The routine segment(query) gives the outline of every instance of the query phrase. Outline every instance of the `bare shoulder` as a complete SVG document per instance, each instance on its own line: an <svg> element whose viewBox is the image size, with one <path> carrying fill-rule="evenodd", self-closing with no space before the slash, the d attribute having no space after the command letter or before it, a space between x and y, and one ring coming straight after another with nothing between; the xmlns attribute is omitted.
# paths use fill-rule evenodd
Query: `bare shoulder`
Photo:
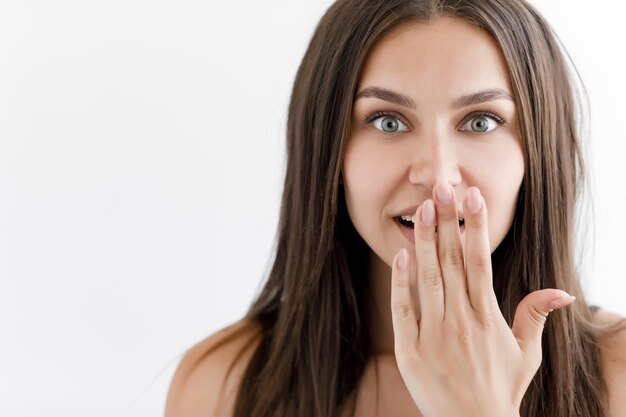
<svg viewBox="0 0 626 417"><path fill-rule="evenodd" d="M249 362L257 347L260 340L260 325L251 321L241 320L221 330L198 343L189 349L184 356L178 366L170 384L165 410L165 417L189 417L204 416L227 417L233 416L234 404L238 387Z"/></svg>
<svg viewBox="0 0 626 417"><path fill-rule="evenodd" d="M604 377L608 387L609 403L609 410L608 417L626 417L626 328L600 339L600 345L602 366ZM626 317L604 310L598 310L595 316L595 323L603 325L615 324Z"/></svg>

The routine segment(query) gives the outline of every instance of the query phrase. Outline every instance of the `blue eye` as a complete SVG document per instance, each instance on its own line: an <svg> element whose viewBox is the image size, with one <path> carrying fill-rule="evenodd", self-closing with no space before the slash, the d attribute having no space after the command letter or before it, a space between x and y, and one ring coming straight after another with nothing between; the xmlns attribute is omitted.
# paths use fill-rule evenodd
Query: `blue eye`
<svg viewBox="0 0 626 417"><path fill-rule="evenodd" d="M401 121L399 117L393 114L385 112L377 112L365 118L365 122L369 124L370 123L377 129L384 132L391 133L409 131L408 127Z"/></svg>
<svg viewBox="0 0 626 417"><path fill-rule="evenodd" d="M461 130L464 131L469 130L476 133L485 133L489 132L493 130L499 125L505 124L504 120L498 116L492 113L488 112L483 112L476 114L465 122Z"/></svg>
<svg viewBox="0 0 626 417"><path fill-rule="evenodd" d="M506 121L494 113L482 111L470 114L470 118L462 125L461 131L470 131L474 133L487 133L493 130L500 125L505 125ZM364 121L368 124L372 124L377 130L388 133L405 132L410 130L397 114L384 111L379 111L367 116Z"/></svg>

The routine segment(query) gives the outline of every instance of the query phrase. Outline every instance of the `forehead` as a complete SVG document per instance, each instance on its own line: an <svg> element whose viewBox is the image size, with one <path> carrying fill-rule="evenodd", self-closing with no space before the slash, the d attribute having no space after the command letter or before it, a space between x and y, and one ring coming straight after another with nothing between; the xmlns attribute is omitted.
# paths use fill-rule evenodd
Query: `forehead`
<svg viewBox="0 0 626 417"><path fill-rule="evenodd" d="M359 82L359 90L370 85L382 86L404 92L412 97L419 103L421 97L427 97L430 102L434 97L449 98L487 88L499 87L511 91L506 63L497 43L487 32L461 19L449 17L440 17L430 22L411 22L401 26L382 38L371 50L363 69Z"/></svg>

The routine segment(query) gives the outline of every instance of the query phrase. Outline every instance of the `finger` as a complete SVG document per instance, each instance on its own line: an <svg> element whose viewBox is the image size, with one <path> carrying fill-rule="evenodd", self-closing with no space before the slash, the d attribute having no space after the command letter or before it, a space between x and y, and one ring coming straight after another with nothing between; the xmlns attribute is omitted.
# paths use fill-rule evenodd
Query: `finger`
<svg viewBox="0 0 626 417"><path fill-rule="evenodd" d="M450 310L456 310L469 308L469 301L467 293L463 249L461 241L455 196L452 188L448 182L438 181L434 189L437 218L437 244L439 263L441 267L445 297L444 304L445 314Z"/></svg>
<svg viewBox="0 0 626 417"><path fill-rule="evenodd" d="M567 292L556 289L543 289L528 294L519 304L516 311L512 328L512 332L516 338L521 349L526 354L541 358L541 340L543 329L549 313L556 309L565 307L574 301L575 297L570 296Z"/></svg>
<svg viewBox="0 0 626 417"><path fill-rule="evenodd" d="M402 248L394 258L392 266L391 302L392 322L394 333L394 342L396 353L405 351L416 344L418 337L418 328L415 309L410 289L409 270L409 257L406 249Z"/></svg>
<svg viewBox="0 0 626 417"><path fill-rule="evenodd" d="M491 254L488 231L488 219L485 202L478 188L470 186L464 199L464 214L465 222L464 226L465 242L464 252L468 292L470 303L481 317L487 317L499 308L493 287L492 276Z"/></svg>
<svg viewBox="0 0 626 417"><path fill-rule="evenodd" d="M421 312L421 319L422 329L427 329L429 325L438 326L443 319L444 311L444 290L441 270L437 254L435 223L436 216L434 202L428 199L417 210L415 216L415 228L414 232L417 270L417 280L418 296Z"/></svg>

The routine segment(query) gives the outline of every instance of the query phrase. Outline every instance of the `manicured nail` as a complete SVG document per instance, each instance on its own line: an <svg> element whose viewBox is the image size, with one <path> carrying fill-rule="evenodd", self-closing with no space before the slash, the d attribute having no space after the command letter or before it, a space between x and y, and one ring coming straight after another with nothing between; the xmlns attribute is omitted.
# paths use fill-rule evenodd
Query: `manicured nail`
<svg viewBox="0 0 626 417"><path fill-rule="evenodd" d="M422 204L421 219L423 226L432 226L434 223L435 215L434 204L432 200L428 199Z"/></svg>
<svg viewBox="0 0 626 417"><path fill-rule="evenodd" d="M452 199L452 194L450 186L447 182L438 181L435 187L435 192L437 196L438 201L443 204L447 204L451 203Z"/></svg>
<svg viewBox="0 0 626 417"><path fill-rule="evenodd" d="M471 187L468 191L467 204L468 209L471 213L475 214L479 212L482 207L482 200L481 195L479 189L475 187Z"/></svg>
<svg viewBox="0 0 626 417"><path fill-rule="evenodd" d="M554 300L549 303L549 307L552 309L556 309L564 307L568 305L577 298L575 296L567 295L569 296L565 296L558 298Z"/></svg>
<svg viewBox="0 0 626 417"><path fill-rule="evenodd" d="M408 267L408 254L406 248L402 248L400 251L397 264L400 271L406 271Z"/></svg>

